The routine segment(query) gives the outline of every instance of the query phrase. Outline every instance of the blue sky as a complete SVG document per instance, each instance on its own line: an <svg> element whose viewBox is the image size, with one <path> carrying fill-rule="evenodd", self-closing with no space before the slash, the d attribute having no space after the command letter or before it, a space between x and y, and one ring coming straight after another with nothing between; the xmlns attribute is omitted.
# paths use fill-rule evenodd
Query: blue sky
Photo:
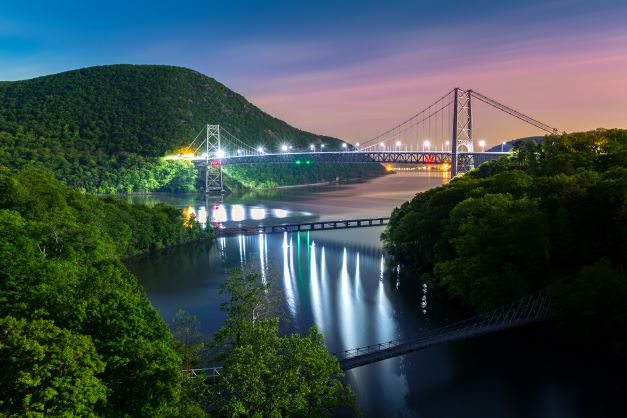
<svg viewBox="0 0 627 418"><path fill-rule="evenodd" d="M86 66L116 63L154 63L190 67L213 77L242 94L267 111L299 127L358 141L392 125L456 85L476 89L521 109L569 130L618 125L627 113L627 102L613 93L627 88L627 1L470 1L271 1L80 1L55 1L14 1L0 9L0 80L24 79ZM493 136L527 134L526 127L511 127L496 123ZM585 98L579 101L582 108L573 108L576 88Z"/></svg>

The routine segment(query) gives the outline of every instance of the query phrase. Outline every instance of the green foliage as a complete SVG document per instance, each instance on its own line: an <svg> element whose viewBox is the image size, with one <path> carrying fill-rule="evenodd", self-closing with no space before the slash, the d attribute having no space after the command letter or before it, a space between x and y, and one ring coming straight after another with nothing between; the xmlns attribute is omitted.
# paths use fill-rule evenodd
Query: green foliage
<svg viewBox="0 0 627 418"><path fill-rule="evenodd" d="M47 415L60 416L94 416L93 409L96 403L105 399L106 387L97 377L105 368L90 338L56 327L51 320L33 320L17 319L9 316L0 319L0 390L3 395L0 401L0 416L16 416L42 417Z"/></svg>
<svg viewBox="0 0 627 418"><path fill-rule="evenodd" d="M327 352L322 337L313 326L305 337L295 334L279 336L278 318L269 316L272 309L267 295L269 287L261 283L257 274L245 274L240 270L233 271L221 290L231 297L223 306L228 316L221 330L214 337L213 348L219 352L213 355L222 362L221 377L210 383L213 389L209 404L209 409L215 409L223 416L274 416L328 416L339 408L354 408L354 398L351 388L342 383L343 374L336 359Z"/></svg>
<svg viewBox="0 0 627 418"><path fill-rule="evenodd" d="M606 347L620 347L626 354L624 336L624 302L627 298L625 267L627 253L627 131L614 129L546 137L541 145L531 142L515 144L513 156L489 162L441 187L419 194L393 211L389 225L382 236L386 249L401 261L412 266L467 304L480 311L485 311L528 294L553 282L561 283L555 298L560 311L573 321L582 319L575 311L586 312L584 323L591 329L596 326ZM616 293L609 298L610 286Z"/></svg>
<svg viewBox="0 0 627 418"><path fill-rule="evenodd" d="M0 351L2 398L0 415L81 415L154 416L177 402L180 396L180 375L181 359L174 350L170 333L155 309L151 306L134 277L118 260L122 256L200 238L212 237L212 231L201 231L197 224L186 225L180 211L162 204L151 208L131 205L111 197L104 199L82 194L58 183L49 173L28 170L14 175L0 172L0 320L1 324Z"/></svg>
<svg viewBox="0 0 627 418"><path fill-rule="evenodd" d="M164 161L161 157L180 147L188 145L202 127L209 123L219 123L241 138L253 138L267 149L276 148L282 140L304 149L311 144L326 143L330 148L339 147L340 140L298 130L263 112L245 99L211 78L185 68L151 65L112 65L88 68L22 81L0 83L0 164L18 170L27 167L47 168L67 184L77 189L98 193L167 191L183 192L196 190L197 171L191 163Z"/></svg>

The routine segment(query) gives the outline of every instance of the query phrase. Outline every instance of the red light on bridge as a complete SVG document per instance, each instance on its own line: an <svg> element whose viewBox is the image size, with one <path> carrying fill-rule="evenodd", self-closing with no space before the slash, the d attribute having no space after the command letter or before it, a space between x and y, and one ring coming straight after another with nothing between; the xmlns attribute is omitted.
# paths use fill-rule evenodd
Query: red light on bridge
<svg viewBox="0 0 627 418"><path fill-rule="evenodd" d="M219 167L221 164L219 160L213 160L212 162L212 166L215 167Z"/></svg>
<svg viewBox="0 0 627 418"><path fill-rule="evenodd" d="M429 164L433 163L433 157L431 156L427 156L425 161L426 161L427 164Z"/></svg>

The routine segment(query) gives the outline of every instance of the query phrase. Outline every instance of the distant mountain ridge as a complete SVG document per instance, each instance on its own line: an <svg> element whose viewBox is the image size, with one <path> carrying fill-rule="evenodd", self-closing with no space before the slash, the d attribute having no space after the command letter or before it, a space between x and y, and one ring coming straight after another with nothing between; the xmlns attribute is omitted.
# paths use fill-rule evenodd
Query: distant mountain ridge
<svg viewBox="0 0 627 418"><path fill-rule="evenodd" d="M329 149L340 148L342 140L300 130L262 111L244 98L213 79L196 71L180 67L157 65L131 65L121 64L85 68L21 81L0 82L0 166L16 169L34 165L51 170L63 181L76 188L98 192L196 191L196 170L189 165L166 163L160 160L165 154L188 144L206 124L220 124L249 144L275 150L283 141L297 147L308 148L310 144L326 144ZM300 178L309 181L326 180L325 167L319 166L312 175L279 175L272 179L272 185L286 179L287 183ZM258 166L244 174L259 183L273 174L273 168ZM359 176L381 171L380 166L367 168L342 167L347 172L341 177Z"/></svg>

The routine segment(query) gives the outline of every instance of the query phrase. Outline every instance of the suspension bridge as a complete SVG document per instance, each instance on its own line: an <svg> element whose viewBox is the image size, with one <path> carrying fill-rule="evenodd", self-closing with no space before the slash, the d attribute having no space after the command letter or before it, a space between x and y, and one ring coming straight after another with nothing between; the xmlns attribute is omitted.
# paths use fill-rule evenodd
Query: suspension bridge
<svg viewBox="0 0 627 418"><path fill-rule="evenodd" d="M306 165L317 163L389 163L412 164L440 164L450 169L452 176L465 172L486 161L509 154L505 152L484 152L485 141L480 141L481 151L476 151L473 136L473 99L515 118L546 134L558 134L557 129L473 90L454 88L429 106L397 125L361 144L350 145L344 142L338 150L325 149L325 144L312 144L306 150L296 150L284 143L279 150L273 152L261 146L250 145L252 141L239 138L221 125L208 125L199 132L187 148L188 152L171 156L167 158L192 161L205 175L205 192L223 192L222 165L269 163L289 163Z"/></svg>
<svg viewBox="0 0 627 418"><path fill-rule="evenodd" d="M426 331L414 337L377 343L367 346L344 350L333 354L338 359L341 369L345 371L391 358L426 349L437 345L474 338L480 336L544 321L551 317L549 288L545 288L535 293L481 315L476 316L438 328ZM192 378L220 378L221 367L200 368L183 370L183 372Z"/></svg>

